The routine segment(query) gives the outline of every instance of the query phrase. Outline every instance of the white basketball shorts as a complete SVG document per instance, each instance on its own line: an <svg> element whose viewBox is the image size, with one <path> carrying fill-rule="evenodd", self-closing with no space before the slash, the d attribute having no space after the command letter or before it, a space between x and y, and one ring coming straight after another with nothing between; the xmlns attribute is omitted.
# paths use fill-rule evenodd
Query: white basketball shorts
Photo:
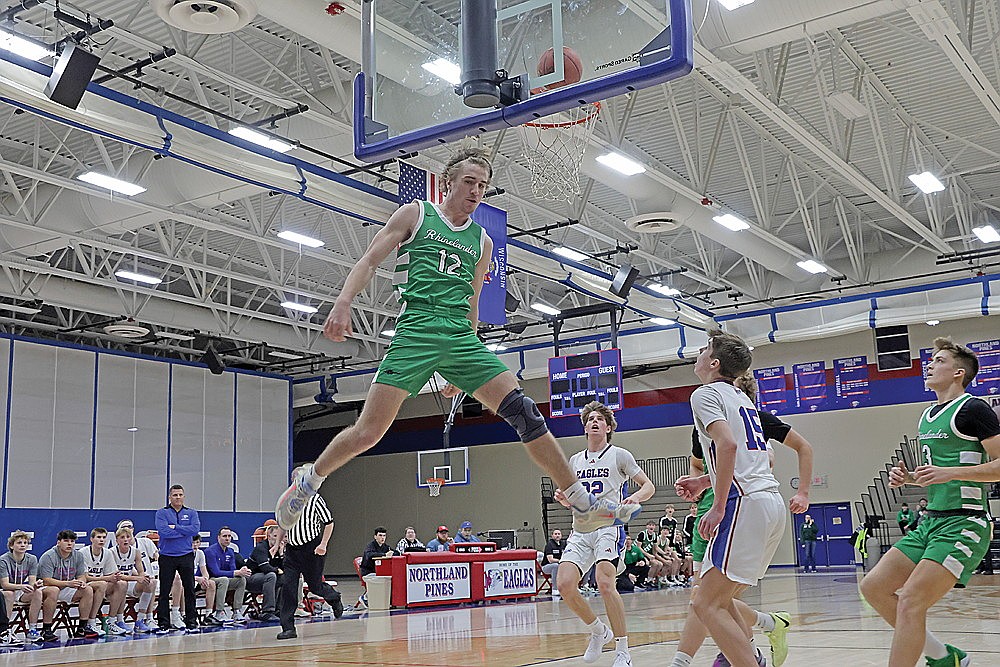
<svg viewBox="0 0 1000 667"><path fill-rule="evenodd" d="M596 562L604 560L616 565L620 562L620 555L625 543L625 530L623 525L603 527L589 533L573 532L567 540L567 544L559 563L574 563L580 570L581 574L585 575Z"/></svg>
<svg viewBox="0 0 1000 667"><path fill-rule="evenodd" d="M701 570L702 576L714 567L730 580L737 583L755 585L764 575L784 535L787 509L781 496L777 491L767 490L730 498L727 502L725 515L714 536L709 540Z"/></svg>

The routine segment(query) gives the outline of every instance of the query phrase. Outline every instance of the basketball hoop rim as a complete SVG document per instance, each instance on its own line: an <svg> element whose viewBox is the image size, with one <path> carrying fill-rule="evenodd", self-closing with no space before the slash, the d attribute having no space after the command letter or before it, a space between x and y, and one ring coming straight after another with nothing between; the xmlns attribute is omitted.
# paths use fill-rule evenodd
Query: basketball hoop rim
<svg viewBox="0 0 1000 667"><path fill-rule="evenodd" d="M436 478L432 477L425 480L428 485L432 485L436 483L439 486L444 486L447 482L444 478Z"/></svg>
<svg viewBox="0 0 1000 667"><path fill-rule="evenodd" d="M577 120L554 123L549 123L534 121L523 123L523 127L530 127L540 129L555 129L569 127L584 124L599 114L601 107L601 102L594 102L589 104L593 107L592 112Z"/></svg>

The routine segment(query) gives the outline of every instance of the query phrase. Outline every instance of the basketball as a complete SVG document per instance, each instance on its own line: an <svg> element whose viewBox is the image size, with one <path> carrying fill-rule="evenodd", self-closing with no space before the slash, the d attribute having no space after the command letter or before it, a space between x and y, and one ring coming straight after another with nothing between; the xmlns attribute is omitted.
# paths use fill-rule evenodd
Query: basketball
<svg viewBox="0 0 1000 667"><path fill-rule="evenodd" d="M566 85L578 83L581 79L583 72L583 63L578 53L570 47L563 46L564 79L548 85L543 88L549 91ZM542 76L555 72L554 55L554 48L549 48L540 57L536 69L537 75Z"/></svg>

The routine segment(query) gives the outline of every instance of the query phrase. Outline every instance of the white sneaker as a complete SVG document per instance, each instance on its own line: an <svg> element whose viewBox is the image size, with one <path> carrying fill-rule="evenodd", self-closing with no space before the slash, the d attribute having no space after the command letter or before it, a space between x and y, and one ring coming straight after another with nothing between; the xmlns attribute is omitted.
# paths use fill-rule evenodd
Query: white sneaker
<svg viewBox="0 0 1000 667"><path fill-rule="evenodd" d="M310 498L317 493L318 488L314 488L304 481L305 471L301 471L295 475L290 486L278 499L275 510L275 516L280 527L288 531L294 526Z"/></svg>
<svg viewBox="0 0 1000 667"><path fill-rule="evenodd" d="M642 510L641 505L633 503L625 504L617 503L606 498L597 499L591 495L591 507L586 512L573 511L574 523L574 529L584 533L591 532L601 527L627 523L636 517Z"/></svg>
<svg viewBox="0 0 1000 667"><path fill-rule="evenodd" d="M107 632L103 628L99 622L95 621L91 621L88 625L88 629L96 633L99 637L103 637L107 635Z"/></svg>
<svg viewBox="0 0 1000 667"><path fill-rule="evenodd" d="M170 614L170 626L175 629L182 630L186 628L184 620L179 610L171 609Z"/></svg>
<svg viewBox="0 0 1000 667"><path fill-rule="evenodd" d="M630 653L624 652L617 652L612 667L632 667Z"/></svg>
<svg viewBox="0 0 1000 667"><path fill-rule="evenodd" d="M553 599L559 599L561 598L561 594L557 588L552 591L552 595Z"/></svg>
<svg viewBox="0 0 1000 667"><path fill-rule="evenodd" d="M132 634L132 630L126 626L122 621L116 621L113 623L108 623L108 633L112 635L120 636Z"/></svg>
<svg viewBox="0 0 1000 667"><path fill-rule="evenodd" d="M308 617L311 615L303 607L299 607L295 610L294 615L296 617Z"/></svg>
<svg viewBox="0 0 1000 667"><path fill-rule="evenodd" d="M613 640L613 631L607 626L602 623L603 632L596 634L591 634L587 648L583 656L584 663L593 663L599 659L604 646Z"/></svg>
<svg viewBox="0 0 1000 667"><path fill-rule="evenodd" d="M234 623L239 624L247 624L249 621L249 619L242 610L238 610L233 613L232 619Z"/></svg>

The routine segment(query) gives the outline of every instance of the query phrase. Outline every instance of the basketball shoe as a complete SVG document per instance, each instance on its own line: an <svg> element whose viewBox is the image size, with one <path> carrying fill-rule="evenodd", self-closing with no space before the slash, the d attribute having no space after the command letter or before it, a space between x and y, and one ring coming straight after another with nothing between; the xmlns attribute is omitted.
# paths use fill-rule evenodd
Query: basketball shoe
<svg viewBox="0 0 1000 667"><path fill-rule="evenodd" d="M286 530L290 530L294 526L305 507L309 499L317 493L318 488L314 488L305 481L306 473L312 471L312 465L295 475L290 486L278 499L275 510L275 517L280 527Z"/></svg>
<svg viewBox="0 0 1000 667"><path fill-rule="evenodd" d="M731 667L731 664L724 654L720 652L713 663L713 667ZM759 649L756 652L756 659L759 667L767 667L766 661Z"/></svg>
<svg viewBox="0 0 1000 667"><path fill-rule="evenodd" d="M574 520L574 529L584 533L591 532L597 529L608 525L607 519L613 519L613 524L625 524L635 518L642 510L641 505L634 503L627 504L614 502L606 498L597 498L591 493L590 498L590 506L588 510L584 511L573 510Z"/></svg>
<svg viewBox="0 0 1000 667"><path fill-rule="evenodd" d="M768 614L773 618L775 625L775 629L768 632L763 632L770 642L772 661L773 667L781 667L787 658L788 652L787 634L790 624L790 616L788 612L781 611Z"/></svg>
<svg viewBox="0 0 1000 667"><path fill-rule="evenodd" d="M927 667L968 667L971 663L971 658L963 651L951 645L945 644L949 654L946 657L938 659L926 658Z"/></svg>
<svg viewBox="0 0 1000 667"><path fill-rule="evenodd" d="M614 638L612 630L606 625L602 623L603 631L597 634L591 633L588 645L583 657L584 662L589 663L593 663L599 659L604 646L610 642Z"/></svg>

